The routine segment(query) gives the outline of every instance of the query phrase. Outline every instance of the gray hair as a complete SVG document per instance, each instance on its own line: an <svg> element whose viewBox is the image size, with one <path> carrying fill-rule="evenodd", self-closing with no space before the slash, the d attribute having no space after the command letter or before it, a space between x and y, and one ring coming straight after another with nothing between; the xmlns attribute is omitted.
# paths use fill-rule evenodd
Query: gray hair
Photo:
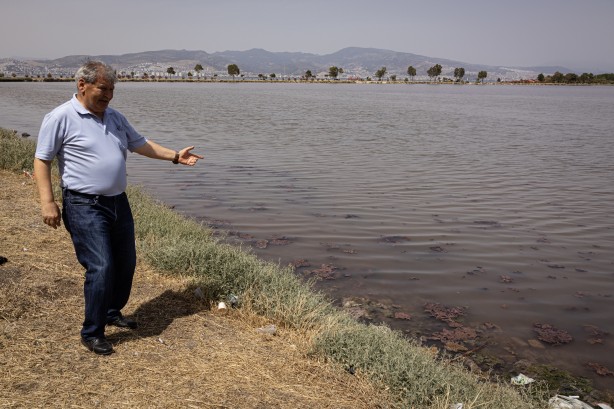
<svg viewBox="0 0 614 409"><path fill-rule="evenodd" d="M91 60L84 63L77 71L75 75L75 79L77 83L82 79L89 84L94 84L101 77L110 82L114 84L117 80L117 77L114 69L110 66L100 61L95 61Z"/></svg>

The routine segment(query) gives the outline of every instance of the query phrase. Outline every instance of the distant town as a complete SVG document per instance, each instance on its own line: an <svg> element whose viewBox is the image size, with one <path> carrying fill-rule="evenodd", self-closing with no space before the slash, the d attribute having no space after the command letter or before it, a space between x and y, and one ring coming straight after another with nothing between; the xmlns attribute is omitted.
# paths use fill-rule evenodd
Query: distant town
<svg viewBox="0 0 614 409"><path fill-rule="evenodd" d="M487 80L488 72L480 71L474 79L466 78L462 66L456 69L464 74L457 74L452 78L438 74L427 76L410 75L413 67L408 67L409 74L400 78L395 74L386 75L386 67L382 67L372 75L364 78L351 75L343 74L343 70L335 66L330 67L329 72L320 72L315 75L308 70L303 76L268 74L241 74L238 66L229 65L227 72L204 72L196 70L175 71L175 67L168 67L166 72L162 71L133 71L129 72L121 71L117 72L117 76L120 81L147 82L229 82L239 81L256 82L266 81L279 82L327 82L350 83L440 83L469 84L580 84L614 84L614 74L603 74L595 75L588 73L581 74L556 72L551 75L538 74L535 79L523 79L504 80L500 78ZM33 70L25 67L21 69L12 69L10 75L5 72L0 72L0 82L35 81L48 82L73 81L74 70L61 69L53 70ZM437 71L436 65L433 70Z"/></svg>
<svg viewBox="0 0 614 409"><path fill-rule="evenodd" d="M89 56L83 55L69 56L53 60L23 60L12 58L0 59L0 81L61 81L70 80L81 63L89 59L101 60L116 68L119 80L136 81L288 81L332 82L441 83L482 84L507 83L580 84L614 84L614 74L575 73L564 67L507 67L479 65L386 50L351 47L326 56L301 53L274 53L259 49L210 53L202 51L166 50L111 56Z"/></svg>

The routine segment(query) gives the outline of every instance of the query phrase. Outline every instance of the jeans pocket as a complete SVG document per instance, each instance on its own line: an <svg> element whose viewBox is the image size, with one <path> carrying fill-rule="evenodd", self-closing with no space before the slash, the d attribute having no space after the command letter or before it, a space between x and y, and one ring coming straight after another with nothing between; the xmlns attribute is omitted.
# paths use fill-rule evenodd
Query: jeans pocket
<svg viewBox="0 0 614 409"><path fill-rule="evenodd" d="M88 197L73 195L71 194L68 198L68 202L70 205L79 206L92 206L97 204L97 198L96 196L92 197Z"/></svg>

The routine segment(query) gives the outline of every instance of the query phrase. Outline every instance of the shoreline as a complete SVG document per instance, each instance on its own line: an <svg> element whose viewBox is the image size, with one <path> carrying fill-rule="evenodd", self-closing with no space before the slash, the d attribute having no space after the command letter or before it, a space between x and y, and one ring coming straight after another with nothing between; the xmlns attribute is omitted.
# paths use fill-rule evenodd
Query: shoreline
<svg viewBox="0 0 614 409"><path fill-rule="evenodd" d="M336 80L316 79L312 80L298 79L269 79L265 80L255 79L213 79L209 78L205 79L171 79L167 78L157 79L150 79L130 78L132 79L119 78L117 82L156 83L189 83L198 84L221 83L254 83L269 84L273 83L286 84L335 84L380 85L442 85L465 86L562 86L614 86L614 83L562 83L540 82L532 80L502 81L490 81L482 83L471 82L467 81L460 83L452 81L409 81L399 80L395 81L385 80L380 81L374 80ZM12 78L6 77L0 77L0 83L5 82L33 82L37 83L48 82L74 82L74 78L51 78L19 77Z"/></svg>

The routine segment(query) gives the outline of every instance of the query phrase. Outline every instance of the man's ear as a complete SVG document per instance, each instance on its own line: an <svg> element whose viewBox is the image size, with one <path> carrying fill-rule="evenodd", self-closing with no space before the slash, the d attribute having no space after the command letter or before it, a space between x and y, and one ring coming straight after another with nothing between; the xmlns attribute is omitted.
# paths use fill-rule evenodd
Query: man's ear
<svg viewBox="0 0 614 409"><path fill-rule="evenodd" d="M80 79L79 79L77 83L77 87L79 92L82 93L84 88L86 84L84 79L82 78Z"/></svg>

